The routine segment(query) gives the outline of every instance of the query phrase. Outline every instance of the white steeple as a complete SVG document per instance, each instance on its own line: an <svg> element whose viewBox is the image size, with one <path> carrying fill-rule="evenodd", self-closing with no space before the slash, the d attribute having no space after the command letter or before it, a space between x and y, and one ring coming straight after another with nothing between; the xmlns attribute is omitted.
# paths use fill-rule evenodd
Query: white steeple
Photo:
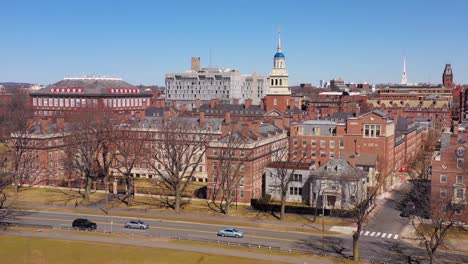
<svg viewBox="0 0 468 264"><path fill-rule="evenodd" d="M401 85L406 85L407 83L406 67L406 56L404 56L403 65L403 70L401 80Z"/></svg>
<svg viewBox="0 0 468 264"><path fill-rule="evenodd" d="M285 57L282 51L281 32L278 32L278 42L277 51L274 57L273 66L272 71L269 77L269 94L291 95L291 92L288 86L288 74L286 66L286 62Z"/></svg>

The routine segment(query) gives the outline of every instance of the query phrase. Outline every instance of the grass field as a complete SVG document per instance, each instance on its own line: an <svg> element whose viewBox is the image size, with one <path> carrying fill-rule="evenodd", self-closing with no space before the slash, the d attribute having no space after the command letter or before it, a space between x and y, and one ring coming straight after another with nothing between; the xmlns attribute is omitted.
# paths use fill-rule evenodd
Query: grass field
<svg viewBox="0 0 468 264"><path fill-rule="evenodd" d="M120 264L133 263L143 263L147 264L160 263L185 263L189 264L194 263L205 264L216 263L231 264L256 263L260 264L272 262L236 257L229 257L218 255L210 255L192 252L142 247L138 247L99 243L71 241L53 239L22 237L14 236L0 235L0 249L1 263L50 264L75 263L116 263Z"/></svg>

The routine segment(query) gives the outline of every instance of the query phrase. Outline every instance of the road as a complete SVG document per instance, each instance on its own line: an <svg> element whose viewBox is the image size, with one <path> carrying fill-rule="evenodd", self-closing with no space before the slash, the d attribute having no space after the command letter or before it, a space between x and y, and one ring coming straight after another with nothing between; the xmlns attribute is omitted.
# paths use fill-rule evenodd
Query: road
<svg viewBox="0 0 468 264"><path fill-rule="evenodd" d="M124 223L131 219L120 217L116 217L67 213L59 213L28 211L15 211L5 222L42 225L47 225L57 229L71 228L72 221L77 218L86 218L97 223L99 232L109 232L125 234L132 234L136 236L161 237L188 237L194 239L215 239L237 242L267 245L274 247L307 249L320 251L322 247L322 240L321 236L298 232L291 232L271 230L256 228L241 228L245 233L245 238L227 238L217 237L216 232L225 226L178 221L144 219L151 227L147 230L124 229ZM361 258L378 263L407 263L407 257L397 254L396 246L410 255L421 255L425 253L420 249L414 248L393 237L389 238L362 236L360 242ZM325 236L326 245L324 250L336 254L342 244L344 250L340 253L344 256L350 256L352 252L351 247L352 243L351 235ZM451 254L443 256L448 260L440 263L468 263L468 256Z"/></svg>

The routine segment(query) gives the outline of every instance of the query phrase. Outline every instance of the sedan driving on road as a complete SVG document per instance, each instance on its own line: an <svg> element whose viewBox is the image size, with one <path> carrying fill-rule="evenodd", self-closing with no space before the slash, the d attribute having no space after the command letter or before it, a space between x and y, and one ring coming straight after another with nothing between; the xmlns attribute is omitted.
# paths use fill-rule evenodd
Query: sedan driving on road
<svg viewBox="0 0 468 264"><path fill-rule="evenodd" d="M97 224L87 219L83 219L80 218L73 220L72 227L75 229L95 230L97 228Z"/></svg>
<svg viewBox="0 0 468 264"><path fill-rule="evenodd" d="M149 227L149 225L140 220L135 220L137 221L130 221L126 223L125 223L124 227L127 228L144 229L148 229Z"/></svg>
<svg viewBox="0 0 468 264"><path fill-rule="evenodd" d="M237 229L233 228L226 228L219 230L217 234L218 236L227 237L231 237L240 238L244 236L244 233L241 231Z"/></svg>

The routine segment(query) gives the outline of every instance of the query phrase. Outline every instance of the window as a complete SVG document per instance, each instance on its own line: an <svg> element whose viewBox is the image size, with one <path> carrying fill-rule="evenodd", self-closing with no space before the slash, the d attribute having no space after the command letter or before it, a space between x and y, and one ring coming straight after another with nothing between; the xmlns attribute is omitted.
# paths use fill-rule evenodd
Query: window
<svg viewBox="0 0 468 264"><path fill-rule="evenodd" d="M305 158L307 157L307 154L304 150L302 153L302 157Z"/></svg>
<svg viewBox="0 0 468 264"><path fill-rule="evenodd" d="M53 106L53 98L49 98L48 101L49 102L49 106Z"/></svg>
<svg viewBox="0 0 468 264"><path fill-rule="evenodd" d="M75 107L75 99L73 98L71 99L69 100L71 100L70 103L71 103L71 107Z"/></svg>
<svg viewBox="0 0 468 264"><path fill-rule="evenodd" d="M334 152L330 152L329 155L330 158L334 158L335 157L335 153Z"/></svg>
<svg viewBox="0 0 468 264"><path fill-rule="evenodd" d="M38 104L39 106L43 106L43 98L38 98Z"/></svg>
<svg viewBox="0 0 468 264"><path fill-rule="evenodd" d="M218 164L219 163L215 162L213 164L213 169L216 170L218 169Z"/></svg>
<svg viewBox="0 0 468 264"><path fill-rule="evenodd" d="M381 130L381 126L380 125L366 124L364 126L364 137L379 137L380 135Z"/></svg>
<svg viewBox="0 0 468 264"><path fill-rule="evenodd" d="M203 166L199 166L199 172L203 172Z"/></svg>
<svg viewBox="0 0 468 264"><path fill-rule="evenodd" d="M292 195L302 195L302 188L298 187L290 187L289 190L289 194Z"/></svg>
<svg viewBox="0 0 468 264"><path fill-rule="evenodd" d="M320 156L322 157L326 157L326 152L324 151L320 151Z"/></svg>
<svg viewBox="0 0 468 264"><path fill-rule="evenodd" d="M457 161L457 168L464 168L464 159L462 158L458 158Z"/></svg>
<svg viewBox="0 0 468 264"><path fill-rule="evenodd" d="M240 151L240 157L245 157L245 155L244 151Z"/></svg>
<svg viewBox="0 0 468 264"><path fill-rule="evenodd" d="M316 155L316 153L315 152L311 152L311 158L315 159Z"/></svg>
<svg viewBox="0 0 468 264"><path fill-rule="evenodd" d="M239 185L242 186L244 185L244 176L241 176L239 180Z"/></svg>
<svg viewBox="0 0 468 264"><path fill-rule="evenodd" d="M298 143L296 138L295 140L294 138L293 143L294 144L292 145L297 146Z"/></svg>
<svg viewBox="0 0 468 264"><path fill-rule="evenodd" d="M293 174L293 181L300 182L302 183L302 175L300 174Z"/></svg>
<svg viewBox="0 0 468 264"><path fill-rule="evenodd" d="M447 190L443 189L441 189L440 192L440 198L447 198Z"/></svg>
<svg viewBox="0 0 468 264"><path fill-rule="evenodd" d="M33 106L37 106L37 98L33 98Z"/></svg>
<svg viewBox="0 0 468 264"><path fill-rule="evenodd" d="M463 184L463 176L461 175L457 175L456 178L456 184Z"/></svg>
<svg viewBox="0 0 468 264"><path fill-rule="evenodd" d="M59 100L59 106L62 107L64 106L64 100L65 99L61 98Z"/></svg>
<svg viewBox="0 0 468 264"><path fill-rule="evenodd" d="M214 149L213 151L213 155L216 156L218 155L218 153L217 149Z"/></svg>
<svg viewBox="0 0 468 264"><path fill-rule="evenodd" d="M447 175L440 175L440 182L442 183L446 183L447 181Z"/></svg>
<svg viewBox="0 0 468 264"><path fill-rule="evenodd" d="M330 140L329 144L330 148L335 148L335 141L334 140Z"/></svg>
<svg viewBox="0 0 468 264"><path fill-rule="evenodd" d="M455 189L455 198L458 200L464 200L464 195L465 189L463 188L459 188Z"/></svg>
<svg viewBox="0 0 468 264"><path fill-rule="evenodd" d="M340 139L339 144L339 146L340 148L344 148L344 139Z"/></svg>
<svg viewBox="0 0 468 264"><path fill-rule="evenodd" d="M303 139L302 142L302 146L305 147L306 147L307 143L307 140Z"/></svg>
<svg viewBox="0 0 468 264"><path fill-rule="evenodd" d="M314 147L316 146L316 140L314 139L312 139L311 143L313 148Z"/></svg>
<svg viewBox="0 0 468 264"><path fill-rule="evenodd" d="M320 140L320 146L321 148L325 148L326 146L326 141L324 140Z"/></svg>
<svg viewBox="0 0 468 264"><path fill-rule="evenodd" d="M65 100L65 107L69 107L69 100L67 97Z"/></svg>
<svg viewBox="0 0 468 264"><path fill-rule="evenodd" d="M273 105L277 105L277 99L275 97L273 100Z"/></svg>
<svg viewBox="0 0 468 264"><path fill-rule="evenodd" d="M54 106L57 107L58 107L59 102L58 104L58 98L54 98L53 102L54 100Z"/></svg>
<svg viewBox="0 0 468 264"><path fill-rule="evenodd" d="M84 99L81 99L81 107L86 107L86 99L82 98Z"/></svg>

